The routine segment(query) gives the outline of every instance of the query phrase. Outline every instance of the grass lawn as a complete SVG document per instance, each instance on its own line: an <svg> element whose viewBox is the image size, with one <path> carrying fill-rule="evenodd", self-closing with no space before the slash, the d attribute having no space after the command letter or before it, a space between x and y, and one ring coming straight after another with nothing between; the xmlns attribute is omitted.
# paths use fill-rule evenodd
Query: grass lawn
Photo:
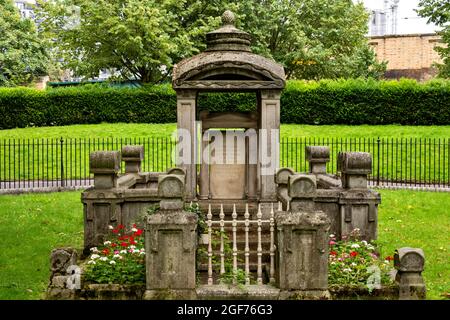
<svg viewBox="0 0 450 320"><path fill-rule="evenodd" d="M0 197L0 234L4 235L0 247L0 299L41 299L49 278L49 258L51 250L56 247L67 246L81 248L83 235L82 208L79 191L66 193L38 194ZM379 213L379 243L382 247L382 254L391 255L396 248L407 246L424 248L426 258L426 263L424 275L428 291L428 299L442 299L442 294L450 292L450 245L448 236L450 232L450 197L448 193L440 193L405 191L395 191L381 190L382 202Z"/></svg>
<svg viewBox="0 0 450 320"><path fill-rule="evenodd" d="M0 130L0 139L35 139L58 138L62 137L67 138L113 138L156 137L170 137L172 133L176 128L176 124L128 124L124 123L108 124L102 124L61 126L57 127L43 127ZM394 125L372 126L366 125L358 126L336 125L315 126L310 125L281 124L281 137L321 137L330 138L334 137L353 138L365 137L375 138L379 137L398 138L450 138L450 126L408 126Z"/></svg>

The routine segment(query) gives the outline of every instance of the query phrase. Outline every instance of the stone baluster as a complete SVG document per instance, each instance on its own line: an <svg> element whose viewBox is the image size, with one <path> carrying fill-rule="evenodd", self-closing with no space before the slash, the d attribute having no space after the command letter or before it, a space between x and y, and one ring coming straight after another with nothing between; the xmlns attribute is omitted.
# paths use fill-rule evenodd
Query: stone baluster
<svg viewBox="0 0 450 320"><path fill-rule="evenodd" d="M424 271L425 258L423 250L419 248L402 248L397 250L394 256L394 265L397 270L396 280L399 286L399 300L421 300L426 298L426 287L421 273Z"/></svg>

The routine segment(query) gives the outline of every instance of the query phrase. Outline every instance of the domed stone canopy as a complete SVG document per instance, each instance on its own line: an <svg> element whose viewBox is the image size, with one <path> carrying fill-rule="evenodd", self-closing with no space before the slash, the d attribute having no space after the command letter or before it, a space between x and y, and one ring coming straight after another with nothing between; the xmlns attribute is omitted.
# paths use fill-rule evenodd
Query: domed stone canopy
<svg viewBox="0 0 450 320"><path fill-rule="evenodd" d="M268 58L252 53L250 48L251 38L249 34L236 28L234 25L235 19L234 14L227 9L222 16L222 27L207 34L207 49L203 52L195 56L183 60L174 66L172 82L174 89L232 90L282 89L285 87L285 75L283 66Z"/></svg>

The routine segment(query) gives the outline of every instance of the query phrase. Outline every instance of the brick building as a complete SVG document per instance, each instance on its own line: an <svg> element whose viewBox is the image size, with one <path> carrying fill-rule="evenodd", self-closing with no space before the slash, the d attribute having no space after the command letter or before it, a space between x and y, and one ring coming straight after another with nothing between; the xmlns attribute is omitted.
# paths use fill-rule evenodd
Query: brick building
<svg viewBox="0 0 450 320"><path fill-rule="evenodd" d="M374 49L377 55L379 61L388 61L386 78L393 79L397 79L403 77L416 79L420 81L428 80L436 75L437 70L431 66L436 62L441 63L442 61L439 55L434 49L437 45L442 45L442 41L440 35L434 34L416 34L396 35L374 36L370 37L369 42Z"/></svg>

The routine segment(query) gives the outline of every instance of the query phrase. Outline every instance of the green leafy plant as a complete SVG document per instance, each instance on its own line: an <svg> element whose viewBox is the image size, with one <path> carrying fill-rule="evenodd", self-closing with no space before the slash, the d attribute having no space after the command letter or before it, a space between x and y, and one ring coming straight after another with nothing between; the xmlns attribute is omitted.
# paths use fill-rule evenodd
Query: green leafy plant
<svg viewBox="0 0 450 320"><path fill-rule="evenodd" d="M347 286L355 286L353 287L367 286L370 292L375 288L384 285L388 285L392 283L390 275L393 269L392 262L393 258L389 256L382 259L376 249L375 244L360 239L359 229L354 229L349 236L340 241L336 241L335 235L330 235L329 246L330 244L329 259L329 278L328 280L330 285Z"/></svg>
<svg viewBox="0 0 450 320"><path fill-rule="evenodd" d="M120 225L115 228L110 226L111 233L110 240L105 241L103 246L91 248L91 254L87 263L84 275L84 280L102 284L141 284L145 283L145 253L144 234L142 229L138 229L135 224L127 233L125 226Z"/></svg>

